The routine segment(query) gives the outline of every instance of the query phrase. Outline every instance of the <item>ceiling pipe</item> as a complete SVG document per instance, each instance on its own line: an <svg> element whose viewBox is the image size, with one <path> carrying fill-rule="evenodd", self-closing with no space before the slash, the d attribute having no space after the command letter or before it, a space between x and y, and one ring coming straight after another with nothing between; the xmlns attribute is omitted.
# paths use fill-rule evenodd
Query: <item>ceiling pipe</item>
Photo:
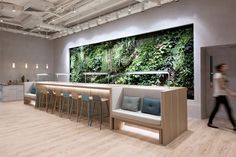
<svg viewBox="0 0 236 157"><path fill-rule="evenodd" d="M69 31L70 29L63 27L52 25L44 23L40 23L42 24L39 24L39 27L46 29L48 29L58 31Z"/></svg>
<svg viewBox="0 0 236 157"><path fill-rule="evenodd" d="M7 20L2 20L1 23L8 24L8 25L12 25L20 27L24 28L22 26L22 25L16 23L5 21Z"/></svg>
<svg viewBox="0 0 236 157"><path fill-rule="evenodd" d="M56 14L62 13L65 9L66 10L69 5L72 6L77 3L85 1L83 0L78 0L70 1L72 0L68 0L63 3L61 3L56 6L56 10L53 12ZM44 16L44 20L46 20L54 16L51 15L49 14ZM66 14L62 15L63 16Z"/></svg>
<svg viewBox="0 0 236 157"><path fill-rule="evenodd" d="M53 23L51 22L58 24L57 23L63 22L64 17L65 18L69 18L68 19L75 16L79 14L79 9L80 7L85 5L88 4L90 4L88 3L94 1L92 0L86 0L81 2L85 2L82 4L80 4L80 6L75 9L70 9L72 10L68 12L63 15L60 16L62 17L54 18L53 21L48 22L51 23Z"/></svg>

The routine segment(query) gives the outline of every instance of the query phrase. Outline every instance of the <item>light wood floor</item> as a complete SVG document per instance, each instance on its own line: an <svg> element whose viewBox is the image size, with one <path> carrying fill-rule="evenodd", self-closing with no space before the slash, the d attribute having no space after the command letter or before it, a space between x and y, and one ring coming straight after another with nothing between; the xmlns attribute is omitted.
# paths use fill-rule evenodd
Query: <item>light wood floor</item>
<svg viewBox="0 0 236 157"><path fill-rule="evenodd" d="M206 127L206 120L189 119L189 130L166 147L160 146L145 138L133 137L137 135L127 134L123 131L112 131L105 127L100 131L97 124L89 128L85 120L80 123L63 118L42 111L36 110L32 107L24 105L22 102L16 102L12 103L0 103L0 156L3 157L65 157L90 157L94 156L99 157L178 157L236 157L236 133L227 128L231 127L229 121L218 121L216 124L227 129L214 129Z"/></svg>

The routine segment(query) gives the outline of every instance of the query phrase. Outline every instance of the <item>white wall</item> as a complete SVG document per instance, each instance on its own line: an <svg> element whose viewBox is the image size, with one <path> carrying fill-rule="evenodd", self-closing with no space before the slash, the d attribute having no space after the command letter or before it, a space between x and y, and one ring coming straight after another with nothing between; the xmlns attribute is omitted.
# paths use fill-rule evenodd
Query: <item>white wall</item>
<svg viewBox="0 0 236 157"><path fill-rule="evenodd" d="M53 73L54 60L53 53L53 41L51 41L44 39L16 34L5 32L0 31L0 83L5 83L9 80L20 80L21 76L24 75L26 79L32 80L36 80L36 73L40 73L45 72ZM13 70L11 66L12 62L16 62L16 68ZM25 63L28 63L28 69L25 69ZM46 64L49 64L49 68L50 69L46 70ZM36 64L39 64L39 69L36 70Z"/></svg>
<svg viewBox="0 0 236 157"><path fill-rule="evenodd" d="M156 8L115 21L71 36L56 40L55 43L55 72L69 72L69 48L118 38L154 31L165 29L188 24L194 24L194 71L195 101L189 101L189 115L195 117L201 117L201 65L200 48L204 46L219 45L232 43L236 43L236 19L235 15L236 5L236 0L179 0L179 2L168 4L164 6Z"/></svg>

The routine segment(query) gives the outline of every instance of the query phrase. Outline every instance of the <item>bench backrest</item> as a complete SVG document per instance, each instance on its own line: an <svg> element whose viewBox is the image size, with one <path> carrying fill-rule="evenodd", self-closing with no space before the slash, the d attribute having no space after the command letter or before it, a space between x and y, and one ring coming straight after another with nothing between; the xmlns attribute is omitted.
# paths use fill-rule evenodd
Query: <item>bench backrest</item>
<svg viewBox="0 0 236 157"><path fill-rule="evenodd" d="M117 109L121 108L121 106L123 99L124 96L129 96L140 97L141 99L141 107L143 104L143 98L146 97L150 98L159 99L161 100L161 94L162 90L152 89L154 88L147 89L147 88L125 87L116 87L112 89L113 95L112 93L113 99L112 97L113 102L112 109Z"/></svg>

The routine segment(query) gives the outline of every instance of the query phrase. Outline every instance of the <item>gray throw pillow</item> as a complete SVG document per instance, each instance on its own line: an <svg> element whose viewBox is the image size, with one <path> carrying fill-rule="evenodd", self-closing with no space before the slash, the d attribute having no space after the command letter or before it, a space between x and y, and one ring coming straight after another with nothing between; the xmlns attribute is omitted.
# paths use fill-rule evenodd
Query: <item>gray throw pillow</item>
<svg viewBox="0 0 236 157"><path fill-rule="evenodd" d="M161 114L161 106L160 99L146 98L144 98L143 101L142 111L140 112L154 115L160 116Z"/></svg>
<svg viewBox="0 0 236 157"><path fill-rule="evenodd" d="M139 111L140 101L140 97L136 97L124 96L122 106L121 104L121 109L126 110L132 111L136 112Z"/></svg>

